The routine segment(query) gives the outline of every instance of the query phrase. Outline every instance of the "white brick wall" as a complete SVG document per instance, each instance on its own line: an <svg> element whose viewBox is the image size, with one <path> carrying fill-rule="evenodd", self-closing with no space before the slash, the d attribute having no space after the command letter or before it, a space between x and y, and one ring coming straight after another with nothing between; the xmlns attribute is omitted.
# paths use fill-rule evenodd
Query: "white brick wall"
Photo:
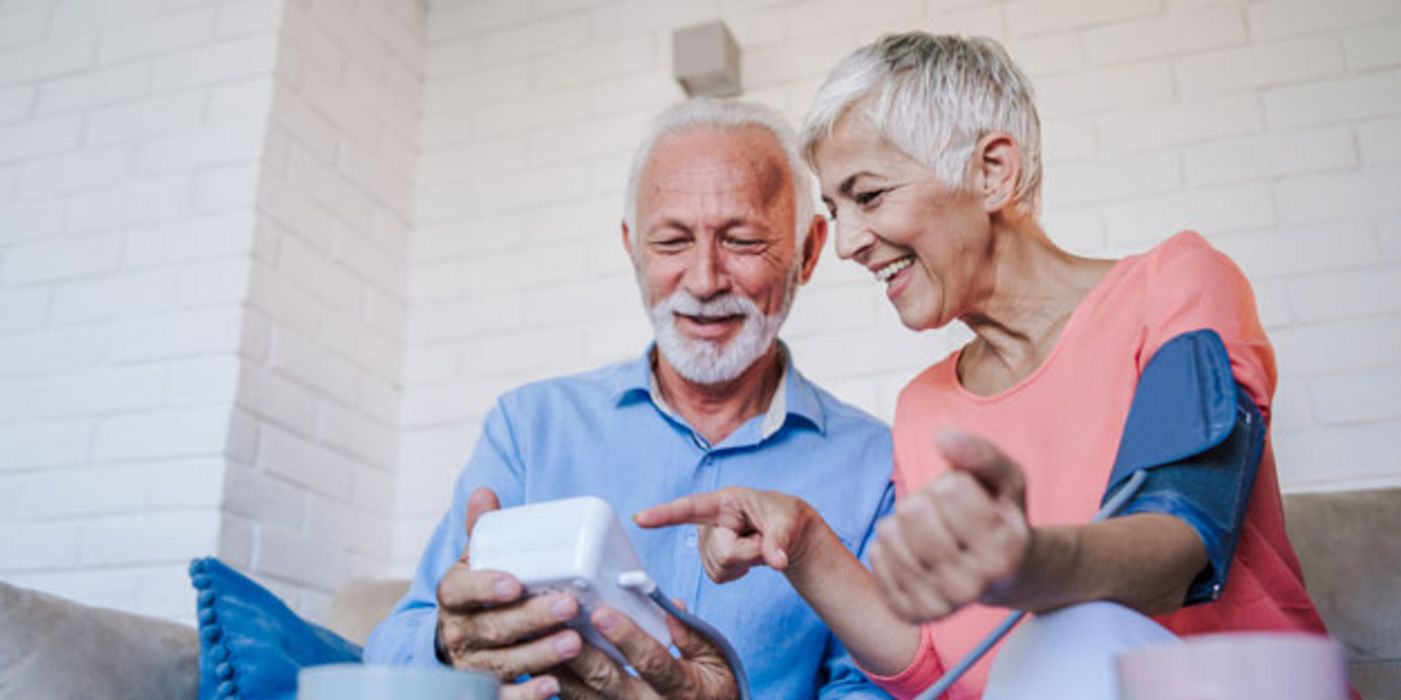
<svg viewBox="0 0 1401 700"><path fill-rule="evenodd" d="M100 603L188 620L194 611L182 568L189 557L216 553L251 572L309 615L324 613L331 590L352 574L378 572L388 557L400 393L401 341L423 50L419 6L412 2L313 0L211 0L173 4L142 0L114 3L53 0L0 9L0 393L0 577Z"/></svg>
<svg viewBox="0 0 1401 700"><path fill-rule="evenodd" d="M249 442L249 454L232 457L226 505L240 541L226 556L274 585L296 607L315 618L325 613L330 593L352 575L380 574L388 557L395 464L410 209L420 97L422 25L416 2L291 0L282 15L266 154L259 186L253 275L247 300L250 347L240 378L238 408ZM242 101L230 96L231 109Z"/></svg>
<svg viewBox="0 0 1401 700"><path fill-rule="evenodd" d="M210 108L216 97L272 71L272 34L223 40L215 34L216 18L232 3L184 3L176 10L155 2L92 3L56 1L0 5L0 171L13 173L12 186L0 187L0 388L6 410L0 413L0 542L0 577L105 604L173 617L192 617L192 599L182 569L190 556L218 552L220 498L236 368L254 200L246 188L201 199L200 185L223 181L227 169L254 167L262 152L261 118L254 114L229 115Z"/></svg>
<svg viewBox="0 0 1401 700"><path fill-rule="evenodd" d="M1293 490L1401 483L1401 466L1392 453L1401 423L1393 376L1401 367L1401 199L1401 6L1387 0L1305 1L1071 0L821 2L817 0L520 2L443 0L429 5L427 70L406 340L395 565L402 572L415 558L497 392L524 381L632 356L649 336L618 235L623 167L648 117L681 96L669 77L670 30L699 20L725 19L741 45L746 98L767 102L800 119L818 82L840 55L885 31L907 27L988 34L1004 41L1036 82L1047 142L1046 224L1053 237L1083 255L1119 255L1144 249L1182 228L1199 228L1249 273L1280 357L1282 375L1276 432L1283 484ZM785 333L805 371L838 394L888 419L903 381L967 338L961 329L915 337L899 327L877 287L829 251L812 284L801 293Z"/></svg>

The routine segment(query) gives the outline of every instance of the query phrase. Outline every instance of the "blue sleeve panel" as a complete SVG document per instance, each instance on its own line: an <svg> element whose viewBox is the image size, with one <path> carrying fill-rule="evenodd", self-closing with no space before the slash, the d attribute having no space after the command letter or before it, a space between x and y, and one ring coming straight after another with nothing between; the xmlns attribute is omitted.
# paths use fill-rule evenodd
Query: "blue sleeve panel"
<svg viewBox="0 0 1401 700"><path fill-rule="evenodd" d="M1108 501L1132 473L1146 470L1146 478L1139 490L1116 515L1153 512L1179 517L1196 531L1205 546L1209 563L1190 587L1184 605L1216 600L1224 589L1262 455L1267 427L1259 408L1234 380L1225 346L1214 331L1207 329L1182 334L1165 343L1146 365L1135 392L1104 500Z"/></svg>

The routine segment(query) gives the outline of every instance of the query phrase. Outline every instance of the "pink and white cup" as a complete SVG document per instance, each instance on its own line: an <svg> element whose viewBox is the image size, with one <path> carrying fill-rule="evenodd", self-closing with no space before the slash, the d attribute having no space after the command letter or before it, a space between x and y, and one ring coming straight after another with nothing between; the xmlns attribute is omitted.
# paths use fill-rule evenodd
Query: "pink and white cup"
<svg viewBox="0 0 1401 700"><path fill-rule="evenodd" d="M1121 700L1240 700L1254 698L1277 700L1349 700L1345 652L1340 644L1326 637L1300 633L1230 633L1189 637L1179 642L1149 647L1124 654L1118 659L1117 668Z"/></svg>

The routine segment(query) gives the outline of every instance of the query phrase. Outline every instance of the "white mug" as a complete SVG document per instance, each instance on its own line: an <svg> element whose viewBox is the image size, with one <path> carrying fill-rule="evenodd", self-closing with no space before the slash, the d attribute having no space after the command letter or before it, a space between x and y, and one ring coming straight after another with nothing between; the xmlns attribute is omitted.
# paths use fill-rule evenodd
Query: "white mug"
<svg viewBox="0 0 1401 700"><path fill-rule="evenodd" d="M398 700L402 698L413 698L417 700L497 700L499 693L499 682L492 676L481 673L443 668L370 665L346 663L315 666L302 669L298 675L297 700Z"/></svg>
<svg viewBox="0 0 1401 700"><path fill-rule="evenodd" d="M1238 700L1242 698L1268 698L1272 700L1349 700L1345 651L1338 643L1326 637L1301 633L1226 633L1188 637L1177 643L1154 646L1126 653L1118 659L1117 668L1121 700Z"/></svg>

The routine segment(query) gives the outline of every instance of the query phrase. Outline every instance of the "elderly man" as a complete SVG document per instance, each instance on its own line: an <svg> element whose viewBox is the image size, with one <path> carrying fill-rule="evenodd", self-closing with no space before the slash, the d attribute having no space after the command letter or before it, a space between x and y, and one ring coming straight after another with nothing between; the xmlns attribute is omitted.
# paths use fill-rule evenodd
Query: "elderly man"
<svg viewBox="0 0 1401 700"><path fill-rule="evenodd" d="M825 219L814 215L813 188L784 119L767 108L745 103L695 100L677 105L661 115L634 159L622 236L655 330L655 344L634 361L526 386L502 396L486 420L481 439L455 487L453 502L428 545L409 592L369 641L366 660L382 663L441 664L492 671L506 683L504 698L627 697L734 698L735 681L718 650L690 634L676 634L677 658L620 613L604 607L590 621L627 657L639 675L629 674L563 624L580 612L577 601L564 593L524 597L520 583L504 572L472 571L464 555L475 518L493 508L585 495L601 496L623 515L687 494L735 485L799 494L821 512L849 548L861 555L878 519L892 507L888 428L814 386L798 372L777 336L799 286L811 277L826 238ZM642 530L629 521L624 525L645 567L660 587L724 633L743 657L755 698L886 697L863 677L823 623L776 572L759 571L732 585L718 586L705 576L693 529Z"/></svg>

